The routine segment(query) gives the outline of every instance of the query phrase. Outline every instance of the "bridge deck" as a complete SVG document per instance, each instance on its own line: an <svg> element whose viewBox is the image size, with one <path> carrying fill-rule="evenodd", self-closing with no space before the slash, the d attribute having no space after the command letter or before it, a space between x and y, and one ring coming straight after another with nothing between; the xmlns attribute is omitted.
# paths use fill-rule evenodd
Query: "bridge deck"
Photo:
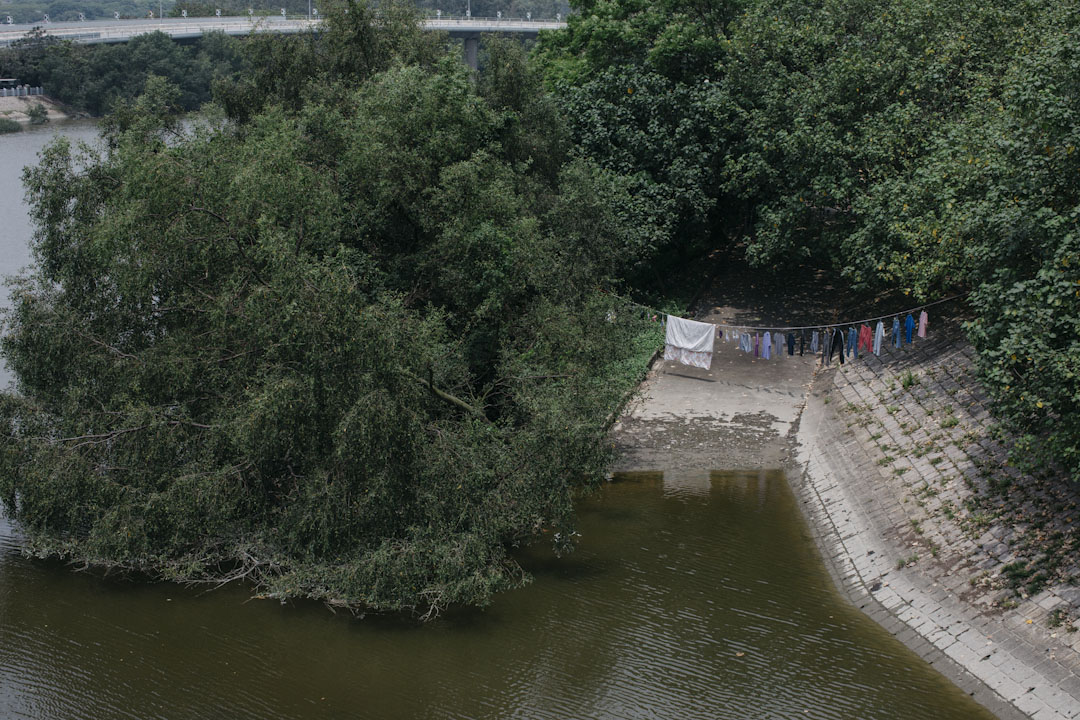
<svg viewBox="0 0 1080 720"><path fill-rule="evenodd" d="M126 42L137 35L160 31L176 39L194 38L209 32L222 32L232 35L243 35L255 32L298 33L317 27L321 20L293 17L266 16L253 18L237 17L183 18L120 20L106 20L29 24L0 24L0 47L22 38L35 27L40 27L47 35L86 44ZM465 36L483 33L507 33L535 35L542 30L553 30L565 27L566 23L561 20L551 20L446 17L425 19L425 29L448 32L454 36Z"/></svg>

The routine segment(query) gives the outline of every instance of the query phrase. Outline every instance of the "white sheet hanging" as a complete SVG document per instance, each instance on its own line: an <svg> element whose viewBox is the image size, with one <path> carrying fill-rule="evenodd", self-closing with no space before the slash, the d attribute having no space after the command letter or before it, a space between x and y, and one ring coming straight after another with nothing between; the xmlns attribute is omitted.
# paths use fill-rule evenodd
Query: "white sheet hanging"
<svg viewBox="0 0 1080 720"><path fill-rule="evenodd" d="M705 369L710 369L715 337L716 327L711 324L688 320L669 315L667 319L665 347L665 359Z"/></svg>

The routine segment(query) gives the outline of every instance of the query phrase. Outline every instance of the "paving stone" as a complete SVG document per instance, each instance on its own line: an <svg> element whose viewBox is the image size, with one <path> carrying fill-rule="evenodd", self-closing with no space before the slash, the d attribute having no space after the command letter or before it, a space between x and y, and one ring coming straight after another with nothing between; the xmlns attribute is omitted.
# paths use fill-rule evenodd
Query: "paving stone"
<svg viewBox="0 0 1080 720"><path fill-rule="evenodd" d="M1006 464L1007 451L983 429L990 418L983 393L972 373L974 353L965 343L942 344L926 342L901 352L890 348L878 358L847 365L832 376L850 401L861 405L867 426L841 431L827 425L836 422L828 408L814 407L809 410L826 425L825 438L844 433L843 459L848 468L833 468L836 458L822 452L808 479L814 485L827 478L844 489L824 509L851 537L847 547L865 551L854 539L864 535L886 545L872 560L863 556L856 565L864 577L887 577L892 584L873 594L877 601L910 624L897 634L916 647L918 637L938 646L1034 718L1080 717L1080 643L1080 636L1051 638L1047 623L1048 612L1063 607L1080 611L1080 589L1057 585L1015 608L986 612L986 607L1012 595L998 575L1006 562L1030 563L1040 543L1028 541L1017 513L1009 514L1019 501L1028 515L1038 518L1042 506L1058 502L1056 494ZM895 562L916 552L921 556L917 565L897 572ZM920 381L905 391L898 376L911 369ZM986 524L973 539L969 534L975 512ZM1004 493L990 493L997 478L1012 478ZM981 576L998 586L974 587L967 581ZM941 421L950 416L957 420L955 427L941 428ZM882 466L877 462L887 454L896 460ZM918 520L923 534L916 533L911 520ZM929 552L931 542L938 548L936 557ZM1067 565L1057 577L1067 577Z"/></svg>

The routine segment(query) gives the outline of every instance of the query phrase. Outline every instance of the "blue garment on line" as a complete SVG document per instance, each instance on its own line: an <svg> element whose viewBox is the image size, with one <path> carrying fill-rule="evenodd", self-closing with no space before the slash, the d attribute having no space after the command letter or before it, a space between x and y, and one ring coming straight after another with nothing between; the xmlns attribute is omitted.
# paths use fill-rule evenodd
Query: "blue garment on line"
<svg viewBox="0 0 1080 720"><path fill-rule="evenodd" d="M893 337L893 344L895 348L900 348L902 344L902 338L900 330L900 322L899 317L894 318L892 333Z"/></svg>
<svg viewBox="0 0 1080 720"><path fill-rule="evenodd" d="M771 359L771 349L772 345L771 334L766 331L763 336L761 352L761 357L766 360Z"/></svg>
<svg viewBox="0 0 1080 720"><path fill-rule="evenodd" d="M916 322L912 314L909 313L905 321L904 327L905 333L905 341L910 344L912 342L913 332L916 327Z"/></svg>
<svg viewBox="0 0 1080 720"><path fill-rule="evenodd" d="M752 351L751 342L751 338L749 333L742 333L740 336L740 349L744 352L748 353Z"/></svg>
<svg viewBox="0 0 1080 720"><path fill-rule="evenodd" d="M882 342L884 338L884 326L882 321L878 321L875 330L873 342L873 353L876 355L880 355Z"/></svg>
<svg viewBox="0 0 1080 720"><path fill-rule="evenodd" d="M857 335L857 331L855 327L851 327L848 332L847 345L847 351L848 357L854 356L856 351Z"/></svg>
<svg viewBox="0 0 1080 720"><path fill-rule="evenodd" d="M810 348L812 353L816 353L819 348L819 334L816 330L812 332L811 341L811 346Z"/></svg>

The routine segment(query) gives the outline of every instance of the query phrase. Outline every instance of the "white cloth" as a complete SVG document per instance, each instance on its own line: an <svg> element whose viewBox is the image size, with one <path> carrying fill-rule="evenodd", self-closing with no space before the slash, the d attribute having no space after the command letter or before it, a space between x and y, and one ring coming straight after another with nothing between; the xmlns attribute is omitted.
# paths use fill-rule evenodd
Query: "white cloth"
<svg viewBox="0 0 1080 720"><path fill-rule="evenodd" d="M712 324L683 319L673 316L668 316L666 329L665 352L665 359L679 362L688 365L707 369L711 367L712 354L715 340L716 327Z"/></svg>

